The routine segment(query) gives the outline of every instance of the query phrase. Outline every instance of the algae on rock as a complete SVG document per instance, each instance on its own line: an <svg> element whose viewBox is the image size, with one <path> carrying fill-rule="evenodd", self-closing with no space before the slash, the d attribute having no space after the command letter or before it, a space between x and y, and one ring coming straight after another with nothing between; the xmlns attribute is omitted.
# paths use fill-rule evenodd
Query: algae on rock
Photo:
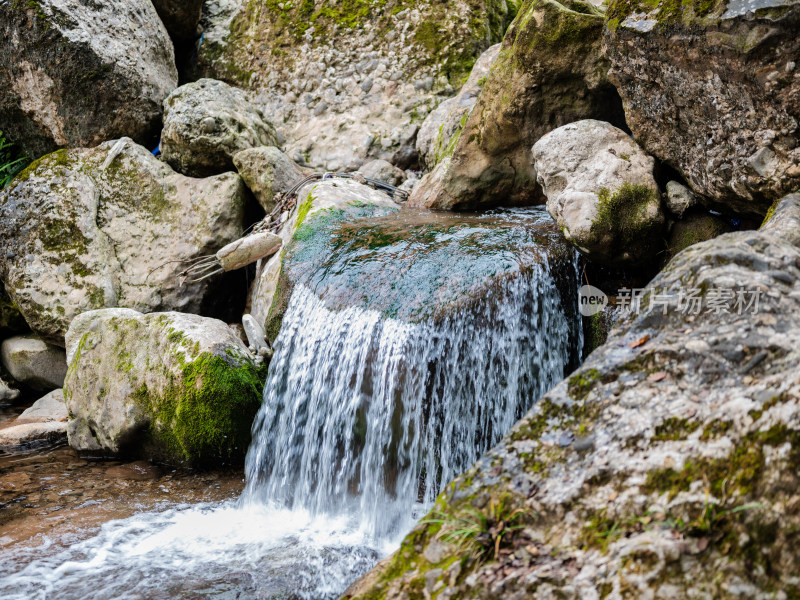
<svg viewBox="0 0 800 600"><path fill-rule="evenodd" d="M154 313L146 315L127 309L104 309L81 314L74 321L67 336L70 364L65 384L65 396L70 416L68 431L70 443L77 450L122 456L141 457L171 463L203 466L241 461L249 445L251 424L260 403L265 371L257 366L242 342L229 326L218 320L180 313Z"/></svg>

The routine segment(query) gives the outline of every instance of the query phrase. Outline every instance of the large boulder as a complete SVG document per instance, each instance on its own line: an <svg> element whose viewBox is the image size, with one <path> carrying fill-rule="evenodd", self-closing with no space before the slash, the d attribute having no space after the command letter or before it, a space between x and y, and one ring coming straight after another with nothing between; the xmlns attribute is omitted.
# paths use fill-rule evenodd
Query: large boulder
<svg viewBox="0 0 800 600"><path fill-rule="evenodd" d="M766 0L753 4L737 0L713 2L661 3L614 0L608 10L608 26L605 36L605 51L612 64L609 76L622 95L627 122L639 142L650 153L677 169L701 198L712 208L744 215L763 215L774 200L800 187L800 85L798 58L800 54L800 3L795 0Z"/></svg>
<svg viewBox="0 0 800 600"><path fill-rule="evenodd" d="M368 216L377 216L397 212L400 207L386 194L350 179L329 179L304 185L298 192L296 205L278 233L283 240L283 250L265 261L260 261L251 294L251 315L259 325L263 326L270 340L276 339L292 290L292 281L285 269L284 259L297 238L303 244L317 225L329 226L337 222ZM314 263L323 260L323 251L309 253L311 257L306 259L306 269L312 268ZM316 239L326 239L324 233ZM310 246L320 246L311 241Z"/></svg>
<svg viewBox="0 0 800 600"><path fill-rule="evenodd" d="M164 102L164 127L162 132L161 147L164 160L179 172L196 177L203 177L233 170L233 157L238 151L259 146L275 146L280 144L281 138L261 110L253 104L247 92L217 80L203 79L177 88Z"/></svg>
<svg viewBox="0 0 800 600"><path fill-rule="evenodd" d="M236 308L229 292L234 288L223 276L195 283L184 282L180 274L184 267L176 261L210 255L242 235L246 190L240 177L232 173L202 180L188 178L178 174L128 138L89 149L61 150L36 161L0 194L0 275L10 296L33 330L46 340L63 346L65 333L74 315L96 308L122 306L144 311L173 310L225 315ZM216 292L220 289L228 290L223 298Z"/></svg>
<svg viewBox="0 0 800 600"><path fill-rule="evenodd" d="M800 231L796 197L791 210L774 213L785 222L762 230L732 233L695 245L678 255L651 283L642 311L630 313L576 373L547 393L495 449L445 489L430 514L407 536L399 550L344 596L369 599L423 597L425 590L439 590L439 598L660 598L729 597L780 598L797 590L796 564L799 556L796 534L800 525L798 458L800 450L800 334L800 249L778 233ZM701 297L700 309L683 310L676 295ZM662 293L671 297L665 312Z"/></svg>
<svg viewBox="0 0 800 600"><path fill-rule="evenodd" d="M14 337L3 341L0 347L0 357L3 366L15 380L36 390L45 391L62 388L67 369L66 357L64 349L47 343L37 337L28 335Z"/></svg>
<svg viewBox="0 0 800 600"><path fill-rule="evenodd" d="M496 44L484 52L476 62L467 80L457 95L443 102L427 116L421 125L417 137L416 146L422 164L431 170L445 157L451 155L469 114L476 102L493 64L500 52L500 44Z"/></svg>
<svg viewBox="0 0 800 600"><path fill-rule="evenodd" d="M605 76L610 65L601 52L603 10L586 1L573 0L564 4L551 0L525 0L506 35L499 53L478 99L456 140L448 140L447 147L452 146L452 160L447 170L440 176L441 189L438 193L412 194L409 205L437 209L468 209L512 203L534 203L541 200L531 159L531 147L540 137L561 125L581 119L594 118L621 124L624 120L617 92Z"/></svg>
<svg viewBox="0 0 800 600"><path fill-rule="evenodd" d="M0 94L0 129L31 157L37 157L61 147L87 147L127 135L142 143L155 144L162 114L162 102L178 83L172 43L150 0L121 0L113 2L66 2L54 0L21 1L10 0L0 3Z"/></svg>
<svg viewBox="0 0 800 600"><path fill-rule="evenodd" d="M274 209L277 195L287 191L307 174L307 173L278 148L270 146L261 146L240 151L233 156L234 165L248 187L253 193L264 210L268 214Z"/></svg>
<svg viewBox="0 0 800 600"><path fill-rule="evenodd" d="M69 415L68 432L70 445L80 451L153 459L174 464L210 465L242 460L248 447L252 421L260 404L264 373L259 370L243 343L224 322L199 316L170 312L144 315L130 309L105 309L82 314L75 319L67 335L71 361L64 390Z"/></svg>
<svg viewBox="0 0 800 600"><path fill-rule="evenodd" d="M664 215L661 208L660 194L653 175L654 159L646 154L629 135L608 123L594 120L583 120L560 127L541 138L533 147L533 159L538 179L547 198L547 210L560 226L565 237L592 260L616 264L640 264L654 257L663 247Z"/></svg>
<svg viewBox="0 0 800 600"><path fill-rule="evenodd" d="M151 0L161 20L172 38L178 43L190 41L198 37L198 29L203 7L203 0Z"/></svg>
<svg viewBox="0 0 800 600"><path fill-rule="evenodd" d="M370 1L334 0L326 2L291 2L216 0L206 2L203 24L205 31L197 52L197 75L220 79L255 90L266 111L287 136L287 153L299 163L330 171L355 170L369 158L381 158L407 169L416 161L415 135L423 118L447 96L451 96L463 83L480 52L499 41L514 12L514 4L505 0L422 0L411 3L404 0Z"/></svg>

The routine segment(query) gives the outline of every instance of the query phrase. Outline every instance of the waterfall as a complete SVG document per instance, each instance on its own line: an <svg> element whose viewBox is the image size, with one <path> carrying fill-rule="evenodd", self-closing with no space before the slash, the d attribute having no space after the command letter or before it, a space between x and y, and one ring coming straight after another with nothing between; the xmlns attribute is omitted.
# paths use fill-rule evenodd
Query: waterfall
<svg viewBox="0 0 800 600"><path fill-rule="evenodd" d="M295 283L276 344L246 464L247 485L241 498L212 503L161 505L124 519L109 521L85 540L68 536L3 556L0 566L0 597L15 600L63 598L72 600L210 598L334 600L358 577L391 552L448 481L466 469L491 446L552 386L579 362L582 344L577 302L577 257L543 211L530 209L475 216L426 214L364 219L331 227L310 246L287 249L284 263Z"/></svg>
<svg viewBox="0 0 800 600"><path fill-rule="evenodd" d="M443 485L467 468L517 421L540 395L562 379L581 342L576 337L576 304L563 303L546 259L503 280L476 302L442 318L410 323L389 318L376 311L355 306L331 311L313 292L301 285L295 288L284 318L264 392L264 401L255 422L246 467L245 503L275 502L319 514L350 514L367 536L379 540L399 536L409 529L418 511L431 504Z"/></svg>

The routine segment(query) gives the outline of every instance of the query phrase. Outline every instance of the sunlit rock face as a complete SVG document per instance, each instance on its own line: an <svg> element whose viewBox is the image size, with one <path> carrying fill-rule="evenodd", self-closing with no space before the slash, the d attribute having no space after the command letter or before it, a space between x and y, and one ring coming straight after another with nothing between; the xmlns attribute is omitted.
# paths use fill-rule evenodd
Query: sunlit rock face
<svg viewBox="0 0 800 600"><path fill-rule="evenodd" d="M506 27L514 17L515 4L504 0L460 0L445 2L438 0L337 0L329 2L294 2L215 0L205 4L203 22L204 32L197 49L196 76L223 80L256 91L259 102L287 140L286 151L297 163L331 171L355 170L371 158L387 159L403 169L416 163L415 136L427 114L460 88L481 52L502 39Z"/></svg>
<svg viewBox="0 0 800 600"><path fill-rule="evenodd" d="M225 284L226 275L197 282L182 282L182 261L209 255L242 236L247 193L241 178L233 172L200 180L180 175L132 140L125 138L90 149L59 150L31 164L0 196L0 273L8 294L35 333L52 343L64 346L64 336L72 319L83 311L108 307L126 307L144 311L169 310L225 316L235 314L237 292L241 301L244 290ZM216 293L221 284L227 290L225 297Z"/></svg>

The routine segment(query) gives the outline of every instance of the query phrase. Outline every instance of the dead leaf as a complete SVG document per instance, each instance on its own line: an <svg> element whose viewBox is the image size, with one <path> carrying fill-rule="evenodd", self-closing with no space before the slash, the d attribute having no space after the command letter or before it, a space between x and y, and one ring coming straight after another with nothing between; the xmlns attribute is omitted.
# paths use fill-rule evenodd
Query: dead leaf
<svg viewBox="0 0 800 600"><path fill-rule="evenodd" d="M661 381L667 377L668 373L663 371L653 373L647 377L648 381L654 382L658 382Z"/></svg>
<svg viewBox="0 0 800 600"><path fill-rule="evenodd" d="M649 340L651 336L648 334L641 338L636 341L629 344L630 348L635 348L639 347L643 345Z"/></svg>

